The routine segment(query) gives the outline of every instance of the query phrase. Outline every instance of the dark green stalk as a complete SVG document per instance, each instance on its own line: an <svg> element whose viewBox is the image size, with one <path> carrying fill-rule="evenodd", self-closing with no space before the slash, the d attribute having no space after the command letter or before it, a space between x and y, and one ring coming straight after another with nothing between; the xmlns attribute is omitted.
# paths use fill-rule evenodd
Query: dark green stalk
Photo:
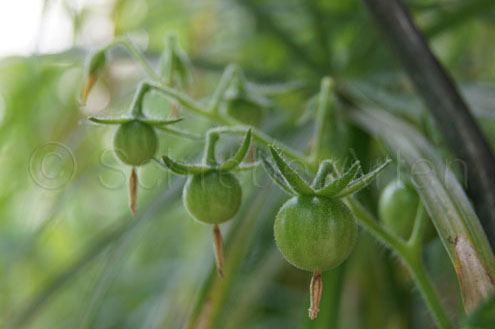
<svg viewBox="0 0 495 329"><path fill-rule="evenodd" d="M492 247L495 245L495 157L470 111L452 79L432 52L423 36L414 23L407 10L399 0L364 0L376 22L381 28L412 80L434 117L444 136L454 153L467 165L468 190Z"/></svg>

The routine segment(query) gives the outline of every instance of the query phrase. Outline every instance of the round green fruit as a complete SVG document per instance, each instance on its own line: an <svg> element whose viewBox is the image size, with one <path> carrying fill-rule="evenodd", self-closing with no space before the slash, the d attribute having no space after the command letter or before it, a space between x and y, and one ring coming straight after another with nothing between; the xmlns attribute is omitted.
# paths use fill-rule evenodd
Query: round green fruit
<svg viewBox="0 0 495 329"><path fill-rule="evenodd" d="M393 232L399 236L405 239L409 238L413 228L417 210L420 201L417 193L411 185L401 180L394 180L387 185L380 197L378 210L381 221Z"/></svg>
<svg viewBox="0 0 495 329"><path fill-rule="evenodd" d="M226 104L227 114L231 117L243 123L257 126L261 123L263 116L263 110L261 106L255 102L244 97L237 97L228 100Z"/></svg>
<svg viewBox="0 0 495 329"><path fill-rule="evenodd" d="M313 272L318 272L333 268L342 263L349 255L355 243L357 235L357 227L352 214L347 206L341 200L312 196L299 196L291 199L284 204L276 216L274 228L275 239L279 249L289 263L301 269Z"/></svg>
<svg viewBox="0 0 495 329"><path fill-rule="evenodd" d="M153 128L149 125L143 122L137 120L133 120L119 126L116 131L113 142L116 156L124 163L133 166L140 166L150 161L156 153L158 146L158 138Z"/></svg>
<svg viewBox="0 0 495 329"><path fill-rule="evenodd" d="M241 187L236 177L229 173L216 171L211 171L204 174L193 175L189 177L184 187L183 196L184 205L190 214L196 219L201 222L211 224L219 224L228 220L234 216L240 208L242 197L242 192Z"/></svg>

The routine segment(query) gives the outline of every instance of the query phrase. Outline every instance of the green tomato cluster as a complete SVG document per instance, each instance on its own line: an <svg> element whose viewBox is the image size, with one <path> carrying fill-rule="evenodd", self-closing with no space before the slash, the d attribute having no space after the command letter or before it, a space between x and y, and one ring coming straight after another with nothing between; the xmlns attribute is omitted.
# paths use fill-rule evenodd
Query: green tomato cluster
<svg viewBox="0 0 495 329"><path fill-rule="evenodd" d="M314 272L311 288L311 307L308 313L313 320L317 316L322 288L321 272L338 266L349 257L356 242L358 229L353 214L342 199L366 186L381 172L388 162L368 174L356 177L360 167L358 162L341 174L336 166L328 160L323 161L313 182L309 184L293 169L275 148L271 147L271 154L278 170L271 166L267 160L263 159L268 174L287 192L293 196L278 211L274 224L274 234L277 246L289 263L303 270ZM223 277L223 245L219 225L233 218L239 211L242 200L242 187L232 172L239 169L248 151L251 140L251 129L248 129L244 139L236 154L222 163L217 163L215 156L215 144L219 137L219 131L210 131L205 146L205 155L201 164L186 165L175 162L167 156L163 156L163 166L178 174L188 176L183 192L183 203L190 215L199 222L212 225L218 273ZM155 127L169 132L184 136L182 131L163 127L177 122L182 119L162 120L147 118L143 112L143 98L151 90L160 90L169 96L174 94L170 89L144 81L137 90L128 116L116 118L89 118L93 123L118 125L113 138L113 146L116 157L125 164L132 167L129 185L131 210L136 213L137 177L135 167L144 165L155 157L159 142ZM237 76L228 93L220 92L213 102L211 115L216 115L219 101L223 99L227 115L245 124L259 125L263 117L263 111L269 104L266 99L247 84L241 72L237 70ZM402 186L395 186L387 189L380 203L382 219L390 225L396 225L395 217L407 207L416 207L418 201L402 190ZM170 85L179 82L184 85L186 78L187 58L181 54L173 39L169 39L169 45L163 57L162 72ZM94 56L88 67L88 78L82 93L84 101L105 64L105 48ZM410 232L410 226L393 229L406 232ZM187 102L180 98L178 103ZM403 220L409 224L409 217ZM321 108L326 109L323 102Z"/></svg>

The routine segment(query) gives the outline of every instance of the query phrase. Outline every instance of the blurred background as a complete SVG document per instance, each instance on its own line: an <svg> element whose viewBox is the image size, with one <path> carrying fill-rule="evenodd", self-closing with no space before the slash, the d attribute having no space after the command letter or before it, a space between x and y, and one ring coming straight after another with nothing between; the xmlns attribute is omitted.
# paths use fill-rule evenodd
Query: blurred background
<svg viewBox="0 0 495 329"><path fill-rule="evenodd" d="M262 169L240 175L244 190L242 211L231 221L221 226L226 242L226 280L216 280L210 227L195 222L184 210L181 199L182 178L173 176L154 163L141 168L137 220L129 216L127 188L129 169L116 161L112 153L112 128L89 125L83 120L93 114L108 116L126 113L138 82L145 77L143 71L121 46L111 49L103 75L92 91L85 107L80 105L80 92L84 78L84 64L89 53L108 44L115 36L127 35L157 68L167 35L174 34L192 62L191 78L185 90L195 99L202 100L211 95L227 63L239 63L249 79L266 88L279 89L294 83L300 87L274 96L260 128L301 151L307 151L312 132L312 114L307 102L318 90L321 77L327 73L346 86L354 98L386 109L419 128L448 160L451 156L426 109L360 1L302 0L21 0L0 1L0 326L7 328L133 329L184 328L274 329L309 328L434 328L429 313L400 261L362 230L355 250L343 265L324 274L324 296L318 320L307 321L309 273L292 268L280 255L273 240L273 218L287 197L267 179ZM457 82L490 143L495 146L495 14L492 0L409 0L405 2L435 52ZM450 314L456 319L463 315L455 274L440 241L432 234L426 246L425 261ZM386 156L383 146L361 130L343 121L343 131L328 141L333 156L345 161L357 156L368 169ZM164 134L160 138L160 152L181 159L195 161L204 144ZM358 195L371 211L375 211L379 192L398 170L391 166L378 182ZM167 117L171 110L167 98L153 94L146 98L145 111L156 116ZM213 124L185 112L180 128L201 134ZM220 143L225 154L240 140L235 137Z"/></svg>

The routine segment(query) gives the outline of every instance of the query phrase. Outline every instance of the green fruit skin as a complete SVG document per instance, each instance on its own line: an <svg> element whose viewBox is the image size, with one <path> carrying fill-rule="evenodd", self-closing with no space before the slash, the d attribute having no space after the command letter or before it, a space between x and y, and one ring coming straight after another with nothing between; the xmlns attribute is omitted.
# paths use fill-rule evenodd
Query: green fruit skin
<svg viewBox="0 0 495 329"><path fill-rule="evenodd" d="M261 123L263 116L263 109L257 104L244 98L234 98L227 101L227 114L233 118L243 123L257 126Z"/></svg>
<svg viewBox="0 0 495 329"><path fill-rule="evenodd" d="M349 209L341 200L311 196L298 196L287 201L281 208L276 216L274 227L275 238L279 249L289 263L301 269L313 272L322 271L336 267L348 257L355 244L357 236L357 226Z"/></svg>
<svg viewBox="0 0 495 329"><path fill-rule="evenodd" d="M408 239L412 231L419 201L419 196L412 186L400 180L394 180L388 184L381 194L378 207L379 216L384 225L390 229L393 232L404 239Z"/></svg>
<svg viewBox="0 0 495 329"><path fill-rule="evenodd" d="M183 201L186 209L195 219L201 222L211 224L217 224L222 223L232 218L238 211L240 207L242 198L242 192L241 187L236 177L229 173L216 171L211 171L205 174L190 176L185 184L183 192Z"/></svg>
<svg viewBox="0 0 495 329"><path fill-rule="evenodd" d="M149 125L138 120L134 120L123 124L118 127L115 133L113 141L114 149L116 156L124 163L133 166L137 166L144 165L152 159L157 151L158 147L158 140L155 130Z"/></svg>

